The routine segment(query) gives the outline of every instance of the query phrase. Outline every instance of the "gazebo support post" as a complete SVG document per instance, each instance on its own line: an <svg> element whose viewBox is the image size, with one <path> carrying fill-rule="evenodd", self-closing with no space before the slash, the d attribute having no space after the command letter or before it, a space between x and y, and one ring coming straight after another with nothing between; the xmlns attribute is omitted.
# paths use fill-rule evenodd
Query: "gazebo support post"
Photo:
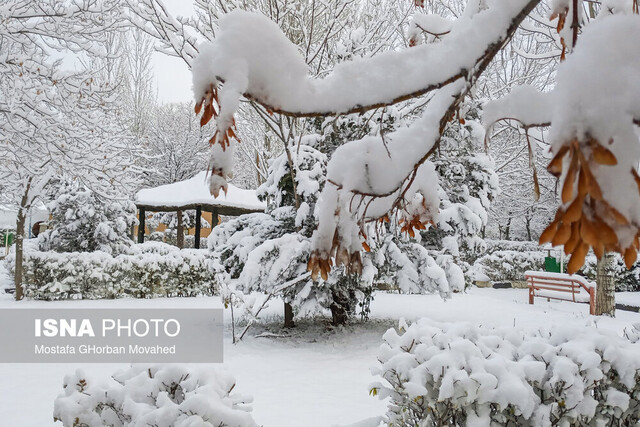
<svg viewBox="0 0 640 427"><path fill-rule="evenodd" d="M184 234L182 216L182 210L177 210L177 247L181 249L184 247Z"/></svg>
<svg viewBox="0 0 640 427"><path fill-rule="evenodd" d="M217 226L218 222L218 210L217 208L213 208L211 212L212 212L212 217L211 228Z"/></svg>
<svg viewBox="0 0 640 427"><path fill-rule="evenodd" d="M145 224L146 214L145 208L141 207L142 208L139 208L138 220L139 218L138 233L138 243L144 243L145 228Z"/></svg>
<svg viewBox="0 0 640 427"><path fill-rule="evenodd" d="M195 237L194 246L197 250L198 249L200 248L200 243L201 221L201 208L199 205L196 209L195 222Z"/></svg>

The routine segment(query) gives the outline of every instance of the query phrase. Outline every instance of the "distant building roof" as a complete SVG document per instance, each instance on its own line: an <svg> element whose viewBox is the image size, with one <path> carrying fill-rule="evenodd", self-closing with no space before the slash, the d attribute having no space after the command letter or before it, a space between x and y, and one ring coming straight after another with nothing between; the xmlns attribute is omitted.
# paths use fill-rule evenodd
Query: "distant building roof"
<svg viewBox="0 0 640 427"><path fill-rule="evenodd" d="M140 208L144 208L150 211L171 211L193 209L200 207L205 210L217 209L218 213L222 215L237 215L254 212L263 212L266 208L266 203L259 200L256 195L256 191L241 189L230 184L226 195L222 191L217 198L210 194L207 179L207 172L203 171L192 178L184 181L141 190L136 194L135 203Z"/></svg>

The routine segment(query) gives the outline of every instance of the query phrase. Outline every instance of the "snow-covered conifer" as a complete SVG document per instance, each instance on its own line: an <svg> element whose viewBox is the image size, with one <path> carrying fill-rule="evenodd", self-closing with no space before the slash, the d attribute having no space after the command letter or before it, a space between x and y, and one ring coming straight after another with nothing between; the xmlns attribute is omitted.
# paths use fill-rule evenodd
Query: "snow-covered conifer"
<svg viewBox="0 0 640 427"><path fill-rule="evenodd" d="M48 205L52 216L48 229L39 238L40 249L61 252L90 252L98 250L112 254L122 253L133 243L130 236L132 228L137 222L135 214L135 206L130 200L105 199L89 189L73 182L62 185L60 189L60 195Z"/></svg>
<svg viewBox="0 0 640 427"><path fill-rule="evenodd" d="M268 201L267 213L244 215L224 223L214 229L211 234L209 247L219 256L231 277L236 277L239 288L244 292L258 291L280 295L300 313L315 313L323 308L331 310L335 323L344 323L350 313L355 311L358 301L362 301L370 288L372 278L356 278L340 271L322 280L313 280L305 274L309 255L310 238L316 223L314 211L318 195L323 185L327 156L318 150L322 137L318 135L310 135L301 138L298 145L290 147L287 151L272 161L267 180L258 190L258 196Z"/></svg>

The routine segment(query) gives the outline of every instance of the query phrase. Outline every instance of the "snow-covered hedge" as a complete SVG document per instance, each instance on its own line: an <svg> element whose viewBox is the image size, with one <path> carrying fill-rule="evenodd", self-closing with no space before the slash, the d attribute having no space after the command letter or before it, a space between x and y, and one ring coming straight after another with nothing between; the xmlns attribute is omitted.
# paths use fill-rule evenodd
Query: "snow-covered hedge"
<svg viewBox="0 0 640 427"><path fill-rule="evenodd" d="M155 242L148 242L140 245L132 245L127 253L115 257L103 252L72 252L68 253L46 252L31 250L25 251L24 260L24 284L26 296L36 299L50 300L71 299L95 299L128 297L145 298L160 296L180 296L213 295L219 293L213 270L215 262L208 250L182 250L167 244ZM7 266L12 270L14 262L12 253L7 260Z"/></svg>
<svg viewBox="0 0 640 427"><path fill-rule="evenodd" d="M498 251L530 251L537 252L546 251L541 247L537 241L513 241L509 240L489 239L485 239L486 251L484 251L488 254Z"/></svg>
<svg viewBox="0 0 640 427"><path fill-rule="evenodd" d="M161 242L173 245L177 245L177 234L176 230L166 230L162 232L154 232L149 234L145 236L145 241ZM184 248L195 248L195 236L191 235L184 235L183 244L184 242ZM206 249L208 244L208 238L204 238L200 237L200 249Z"/></svg>
<svg viewBox="0 0 640 427"><path fill-rule="evenodd" d="M524 273L529 270L534 270L543 271L546 252L524 252L508 250L496 251L490 254L484 255L475 262L474 267L480 270L494 281L525 281Z"/></svg>
<svg viewBox="0 0 640 427"><path fill-rule="evenodd" d="M503 281L524 280L524 273L527 269L540 270L544 268L544 259L547 255L547 250L540 247L537 242L497 240L486 239L485 243L487 248L485 254L477 259L474 264L473 269L487 275L494 281ZM613 254L615 260L612 269L617 292L626 291L640 291L640 263L636 263L631 269L627 269L621 255ZM587 256L583 268L577 273L586 277L590 280L595 280L597 267L597 259L591 251ZM568 258L565 256L565 272Z"/></svg>
<svg viewBox="0 0 640 427"><path fill-rule="evenodd" d="M473 266L474 270L484 273L493 281L525 281L524 273L528 270L544 271L544 262L547 252L534 250L496 250L477 259ZM621 256L613 253L614 261L611 272L614 276L616 291L640 291L640 264L636 263L631 269L627 269ZM597 259L591 252L586 258L584 266L578 273L592 280L596 280ZM565 271L568 258L565 256ZM514 242L518 243L531 243L529 242Z"/></svg>
<svg viewBox="0 0 640 427"><path fill-rule="evenodd" d="M570 425L594 426L615 425L634 425L640 418L640 344L634 344L610 332L592 327L576 328L559 328L529 332L512 329L495 329L466 324L440 324L424 319L409 326L401 322L399 334L393 329L386 332L378 359L382 365L373 372L382 376L387 383L373 383L371 393L390 400L386 417L389 426L425 425L486 426L495 425L533 426Z"/></svg>
<svg viewBox="0 0 640 427"><path fill-rule="evenodd" d="M190 427L252 427L257 425L249 413L251 399L232 393L236 383L232 376L219 370L201 371L190 370L176 365L146 367L136 366L115 374L108 384L95 383L79 370L73 374L65 376L63 386L65 391L57 397L54 404L54 420L62 422L64 426L123 426Z"/></svg>

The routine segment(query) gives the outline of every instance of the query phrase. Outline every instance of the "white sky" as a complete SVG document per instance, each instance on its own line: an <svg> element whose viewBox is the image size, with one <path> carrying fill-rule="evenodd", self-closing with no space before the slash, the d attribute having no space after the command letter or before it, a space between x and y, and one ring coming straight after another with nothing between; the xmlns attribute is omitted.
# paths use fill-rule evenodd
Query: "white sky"
<svg viewBox="0 0 640 427"><path fill-rule="evenodd" d="M154 69L158 100L160 103L179 102L188 102L193 100L192 91L192 83L191 74L183 60L178 58L172 57L162 54L154 53L152 62ZM191 16L193 13L193 0L165 0L164 2L169 12L173 16Z"/></svg>

